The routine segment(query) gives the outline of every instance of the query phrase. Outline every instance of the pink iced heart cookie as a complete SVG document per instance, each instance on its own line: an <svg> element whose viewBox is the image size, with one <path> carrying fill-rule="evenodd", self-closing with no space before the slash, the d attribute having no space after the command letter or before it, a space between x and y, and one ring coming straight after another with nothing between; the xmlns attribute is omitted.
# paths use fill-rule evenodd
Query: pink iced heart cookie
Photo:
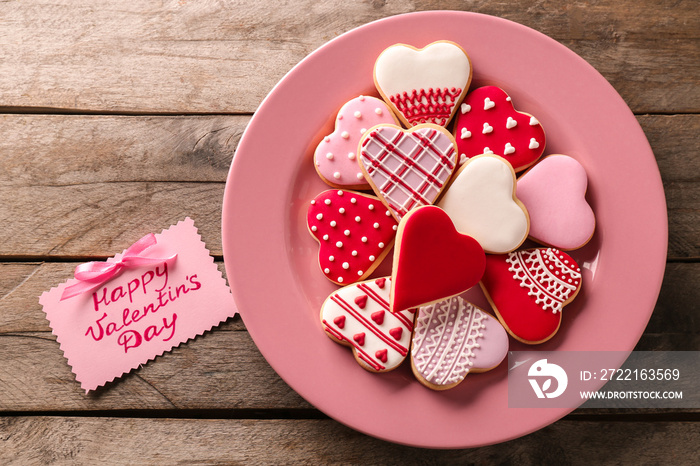
<svg viewBox="0 0 700 466"><path fill-rule="evenodd" d="M479 242L486 252L500 254L516 250L528 237L529 224L528 212L515 195L516 185L515 173L510 165L500 156L484 154L469 159L459 170L437 205L449 215L458 231L471 236Z"/></svg>
<svg viewBox="0 0 700 466"><path fill-rule="evenodd" d="M506 331L498 321L479 308L457 296L419 309L416 318L411 350L411 363L414 374L423 385L435 390L444 390L452 388L460 384L468 374L488 371L499 365L507 355L509 345Z"/></svg>
<svg viewBox="0 0 700 466"><path fill-rule="evenodd" d="M475 239L457 232L448 215L441 209L435 206L425 206L416 209L403 218L399 225L394 253L392 276L391 307L394 312L429 304L462 293L478 283L483 274L485 265L485 255L483 249Z"/></svg>
<svg viewBox="0 0 700 466"><path fill-rule="evenodd" d="M325 276L330 280L338 284L350 284L366 278L381 262L393 245L397 227L397 223L377 197L349 191L337 190L326 190L311 201L307 213L307 226L314 238L320 243L319 254L319 265Z"/></svg>
<svg viewBox="0 0 700 466"><path fill-rule="evenodd" d="M545 245L565 250L572 250L584 246L591 238L595 229L595 216L585 197L588 182L585 170L577 160L565 155L551 155L544 158L520 177L517 183L517 195L526 207L530 216L530 238Z"/></svg>
<svg viewBox="0 0 700 466"><path fill-rule="evenodd" d="M328 184L334 187L354 189L370 189L357 163L357 150L361 136L371 127L382 123L399 124L392 112L383 101L374 97L360 96L349 101L341 107L336 118L334 131L320 142L315 151L314 158L316 170L321 178Z"/></svg>
<svg viewBox="0 0 700 466"><path fill-rule="evenodd" d="M495 86L487 86L476 89L468 94L461 105L456 120L454 129L457 148L461 158L466 159L485 153L501 154L513 167L516 172L522 171L536 162L543 153L545 146L545 133L538 120L532 115L516 111L510 98L506 92Z"/></svg>
<svg viewBox="0 0 700 466"><path fill-rule="evenodd" d="M360 161L361 167L375 192L389 209L394 217L398 220L414 208L432 204L444 188L456 166L456 155L454 140L449 132L442 127L425 124L407 130L391 125L383 125L372 128L361 140L360 153Z"/></svg>
<svg viewBox="0 0 700 466"><path fill-rule="evenodd" d="M415 310L408 310L394 314L389 311L389 296L392 280L388 277L363 282L341 288L328 297L321 308L321 321L326 334L337 342L351 347L357 361L364 368L373 372L385 372L396 368L407 356L412 335Z"/></svg>
<svg viewBox="0 0 700 466"><path fill-rule="evenodd" d="M582 282L581 271L575 260L565 253L553 248L539 248L514 252L504 255L489 255L486 259L486 268L480 285L501 322L511 336L525 344L538 344L547 341L558 331L562 317L562 308L572 301L579 292Z"/></svg>
<svg viewBox="0 0 700 466"><path fill-rule="evenodd" d="M393 108L402 120L408 127L423 123L430 123L442 126L446 126L455 113L458 104L465 94L471 81L472 69L469 57L459 45L448 41L440 41L429 44L421 50L409 45L397 44L385 49L375 62L374 73L375 84L382 96Z"/></svg>

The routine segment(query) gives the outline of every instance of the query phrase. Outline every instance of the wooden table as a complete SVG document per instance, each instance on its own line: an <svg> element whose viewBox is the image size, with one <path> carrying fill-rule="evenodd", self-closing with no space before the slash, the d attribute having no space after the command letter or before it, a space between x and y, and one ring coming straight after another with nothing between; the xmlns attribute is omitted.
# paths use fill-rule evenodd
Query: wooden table
<svg viewBox="0 0 700 466"><path fill-rule="evenodd" d="M575 51L605 75L634 111L654 150L666 190L670 229L666 275L656 309L637 350L700 350L700 236L699 231L700 181L700 4L696 1L609 0L576 2L546 0L514 2L405 0L352 2L302 0L295 2L136 1L0 1L0 412L0 463L210 463L239 462L378 463L517 462L628 463L697 463L700 441L699 411L576 411L539 432L503 444L471 450L432 451L394 445L365 436L325 417L291 390L263 360L239 317L97 392L86 395L76 383L38 304L39 294L70 277L76 263L109 257L150 231L156 232L189 215L194 219L222 271L221 202L228 170L240 137L258 104L285 72L312 51L339 34L370 21L395 14L425 9L460 9L501 16L541 31Z"/></svg>

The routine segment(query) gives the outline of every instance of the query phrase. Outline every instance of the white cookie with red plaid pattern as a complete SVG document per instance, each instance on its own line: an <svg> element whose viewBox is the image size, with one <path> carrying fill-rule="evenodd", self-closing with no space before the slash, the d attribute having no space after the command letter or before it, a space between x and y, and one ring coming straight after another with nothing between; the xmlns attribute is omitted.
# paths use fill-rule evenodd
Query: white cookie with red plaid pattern
<svg viewBox="0 0 700 466"><path fill-rule="evenodd" d="M378 125L369 130L360 141L359 160L361 168L376 194L389 209L392 215L398 220L415 208L433 204L447 184L457 164L457 156L455 140L449 132L440 126L431 124L422 124L406 130L394 125Z"/></svg>

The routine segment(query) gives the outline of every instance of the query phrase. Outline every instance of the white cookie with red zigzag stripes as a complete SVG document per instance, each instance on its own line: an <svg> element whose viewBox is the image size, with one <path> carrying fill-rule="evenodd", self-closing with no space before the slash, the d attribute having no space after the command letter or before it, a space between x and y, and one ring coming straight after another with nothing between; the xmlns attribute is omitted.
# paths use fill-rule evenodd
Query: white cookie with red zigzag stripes
<svg viewBox="0 0 700 466"><path fill-rule="evenodd" d="M395 313L389 312L389 298L391 286L391 278L387 277L362 282L341 288L329 296L322 306L320 318L324 329L330 338L339 343L351 347L356 360L364 368L372 372L385 372L395 369L404 361L408 354L411 342L415 309Z"/></svg>
<svg viewBox="0 0 700 466"><path fill-rule="evenodd" d="M454 115L458 105L466 94L472 78L472 68L470 60L465 50L456 43L442 40L432 43L420 49L404 44L396 44L385 49L376 60L374 68L374 79L376 87L386 102L390 104L401 120L409 127L424 123L431 123L445 127Z"/></svg>
<svg viewBox="0 0 700 466"><path fill-rule="evenodd" d="M359 162L362 170L376 194L389 209L393 216L399 221L405 214L418 207L433 204L447 184L457 164L456 144L452 135L442 127L431 124L422 124L406 130L394 125L379 125L372 128L361 138L359 150Z"/></svg>

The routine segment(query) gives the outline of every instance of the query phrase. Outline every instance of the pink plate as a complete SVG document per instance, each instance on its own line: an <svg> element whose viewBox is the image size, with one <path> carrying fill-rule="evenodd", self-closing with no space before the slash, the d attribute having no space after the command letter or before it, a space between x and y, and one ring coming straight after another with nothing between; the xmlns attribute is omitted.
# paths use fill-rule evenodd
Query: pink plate
<svg viewBox="0 0 700 466"><path fill-rule="evenodd" d="M667 245L666 202L655 158L638 123L620 96L595 69L561 44L527 27L499 18L460 12L420 12L388 18L359 27L325 44L292 69L267 96L250 123L238 147L225 189L222 224L224 255L229 282L248 331L271 366L294 390L327 415L366 434L408 445L441 448L466 448L506 441L540 429L569 413L564 409L509 409L507 401L507 363L488 373L470 375L457 389L434 393L416 382L407 363L391 373L378 375L361 369L347 348L332 342L323 332L319 320L320 304L337 287L324 277L317 264L317 244L306 229L305 216L309 200L326 188L312 166L314 148L324 135L332 132L336 111L348 100L360 94L375 95L372 72L375 59L384 48L398 42L420 47L444 38L460 44L470 55L474 68L472 88L488 84L499 85L511 95L517 109L536 115L547 132L546 154L565 153L580 161L589 175L588 198L597 217L597 230L589 245L571 253L584 270L582 293L564 311L562 328L552 340L535 348L546 350L633 350L646 326L657 299L664 271ZM532 349L511 340L511 350Z"/></svg>

